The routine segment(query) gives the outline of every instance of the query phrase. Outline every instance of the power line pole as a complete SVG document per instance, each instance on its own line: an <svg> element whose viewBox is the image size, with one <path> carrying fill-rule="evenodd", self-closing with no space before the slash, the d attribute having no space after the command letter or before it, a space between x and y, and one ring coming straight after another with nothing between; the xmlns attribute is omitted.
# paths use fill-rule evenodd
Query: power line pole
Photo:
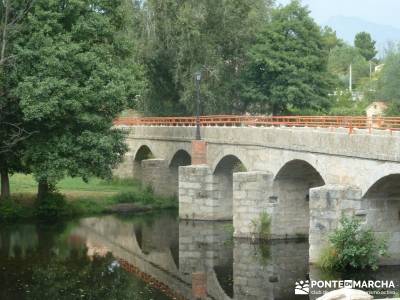
<svg viewBox="0 0 400 300"><path fill-rule="evenodd" d="M352 66L350 63L349 72L349 92L352 93Z"/></svg>

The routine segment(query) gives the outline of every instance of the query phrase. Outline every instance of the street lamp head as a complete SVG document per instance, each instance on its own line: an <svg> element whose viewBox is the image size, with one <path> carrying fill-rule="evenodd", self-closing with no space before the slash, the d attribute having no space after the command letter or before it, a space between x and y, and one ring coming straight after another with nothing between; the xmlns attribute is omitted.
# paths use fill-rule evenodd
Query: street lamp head
<svg viewBox="0 0 400 300"><path fill-rule="evenodd" d="M202 75L201 71L197 71L195 74L195 80L198 82L202 81L201 80Z"/></svg>

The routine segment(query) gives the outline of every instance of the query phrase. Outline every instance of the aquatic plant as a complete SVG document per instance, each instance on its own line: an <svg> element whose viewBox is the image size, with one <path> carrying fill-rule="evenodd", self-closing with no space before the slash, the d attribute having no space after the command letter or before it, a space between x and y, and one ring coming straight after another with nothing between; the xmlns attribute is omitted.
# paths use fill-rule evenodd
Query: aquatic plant
<svg viewBox="0 0 400 300"><path fill-rule="evenodd" d="M251 220L251 224L253 228L253 234L258 236L258 238L263 239L268 239L270 238L271 224L271 219L270 215L266 212L265 211L260 213L260 215L256 218Z"/></svg>

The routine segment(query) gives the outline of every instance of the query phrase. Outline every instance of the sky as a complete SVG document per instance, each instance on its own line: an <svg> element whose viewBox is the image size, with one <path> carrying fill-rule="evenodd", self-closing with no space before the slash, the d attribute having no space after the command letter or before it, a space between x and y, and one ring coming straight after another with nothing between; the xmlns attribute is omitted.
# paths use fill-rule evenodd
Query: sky
<svg viewBox="0 0 400 300"><path fill-rule="evenodd" d="M389 25L400 29L400 19L399 15L400 9L400 0L302 0L302 3L308 6L314 19L320 24L325 24L332 17L338 16L355 17L371 22L384 25ZM290 0L275 0L279 4L286 4L290 2Z"/></svg>

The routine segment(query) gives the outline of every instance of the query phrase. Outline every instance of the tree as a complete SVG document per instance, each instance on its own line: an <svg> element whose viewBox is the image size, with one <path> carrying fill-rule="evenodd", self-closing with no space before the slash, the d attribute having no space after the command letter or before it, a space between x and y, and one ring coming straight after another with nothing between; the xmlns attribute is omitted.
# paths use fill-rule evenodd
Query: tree
<svg viewBox="0 0 400 300"><path fill-rule="evenodd" d="M21 25L32 6L33 0L19 0L15 1L3 0L0 3L0 163L1 185L1 199L8 198L10 195L9 172L22 171L26 168L22 165L21 159L23 152L23 142L33 134L27 131L23 124L22 115L19 105L19 99L13 95L12 90L17 83L12 75L16 58L14 43L20 34Z"/></svg>
<svg viewBox="0 0 400 300"><path fill-rule="evenodd" d="M336 47L340 47L344 45L345 43L342 39L338 38L335 31L330 27L328 26L326 26L321 29L321 33L323 37L324 43L328 49L330 51Z"/></svg>
<svg viewBox="0 0 400 300"><path fill-rule="evenodd" d="M133 59L133 46L126 33L125 0L104 1L82 0L68 1L48 0L36 0L16 42L16 58L13 75L19 83L12 92L19 99L24 121L31 130L37 131L34 139L30 139L24 158L38 181L38 199L46 195L54 184L66 175L87 179L93 175L103 178L110 177L112 168L121 161L126 148L123 132L112 128L113 119L125 108L134 104L136 95L140 93L142 79L140 69Z"/></svg>
<svg viewBox="0 0 400 300"><path fill-rule="evenodd" d="M329 74L327 70L327 63L328 51L319 27L310 16L306 7L302 7L298 1L292 1L289 5L275 9L272 14L271 21L266 24L263 30L258 36L257 41L249 52L250 63L244 88L247 96L248 106L254 107L260 112L267 112L275 114L287 114L293 109L299 109L324 110L329 107L328 94L331 90L331 83Z"/></svg>
<svg viewBox="0 0 400 300"><path fill-rule="evenodd" d="M400 88L399 90L400 82L400 45L393 45L387 52L386 56L384 60L384 67L379 76L378 83L378 89L377 93L379 98L387 101L391 103L389 113L392 115L400 115Z"/></svg>
<svg viewBox="0 0 400 300"><path fill-rule="evenodd" d="M362 79L369 76L369 64L366 60L359 52L357 48L345 44L345 45L336 47L330 52L328 66L329 71L334 74L338 76L340 85L342 89L348 88L349 76L349 70L350 64L352 67L352 81L355 87L359 85Z"/></svg>
<svg viewBox="0 0 400 300"><path fill-rule="evenodd" d="M225 113L240 112L245 110L242 100L241 89L241 81L243 72L247 63L246 51L255 40L257 33L267 19L272 1L260 0L213 1L209 0L194 1L151 0L138 4L135 11L141 33L138 37L139 43L142 47L139 54L143 61L149 78L149 88L141 107L147 114L192 114L195 110L194 72L201 70L203 74L203 80L201 85L203 109L203 113Z"/></svg>
<svg viewBox="0 0 400 300"><path fill-rule="evenodd" d="M361 55L368 61L370 61L376 56L377 52L375 46L376 42L372 39L370 34L366 32L359 32L355 37L354 43L355 47L359 50Z"/></svg>

